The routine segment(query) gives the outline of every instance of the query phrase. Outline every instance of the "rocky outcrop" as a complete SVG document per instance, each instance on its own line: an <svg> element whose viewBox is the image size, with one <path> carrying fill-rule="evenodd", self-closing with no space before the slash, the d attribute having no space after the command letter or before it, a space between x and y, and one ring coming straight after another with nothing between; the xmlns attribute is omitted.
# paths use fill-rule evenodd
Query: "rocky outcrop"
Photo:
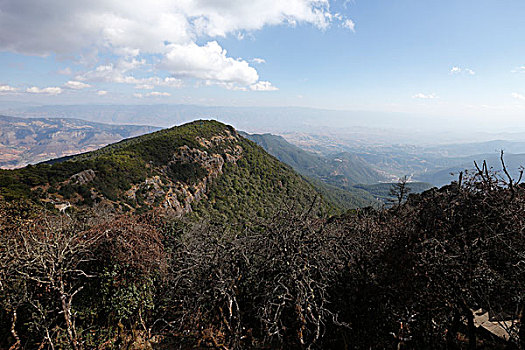
<svg viewBox="0 0 525 350"><path fill-rule="evenodd" d="M204 151L186 146L181 146L173 156L172 163L180 162L181 163L196 163L206 169L208 173L208 177L216 177L222 172L222 168L225 161L221 155L217 154L210 154L206 151Z"/></svg>
<svg viewBox="0 0 525 350"><path fill-rule="evenodd" d="M87 169L71 176L69 180L70 183L76 185L83 185L90 182L94 180L96 176L95 172L91 169Z"/></svg>
<svg viewBox="0 0 525 350"><path fill-rule="evenodd" d="M224 135L217 135L210 138L209 140L198 136L194 139L198 142L204 147L209 149L210 148L218 146L226 142L230 141L235 141L239 140L239 136L236 131L231 132L231 131L227 129L225 130L224 131Z"/></svg>
<svg viewBox="0 0 525 350"><path fill-rule="evenodd" d="M223 146L224 154L212 153L210 149L227 142L235 141L238 136L228 132L226 136L219 136L213 137L209 140L198 138L199 143L207 150L192 148L186 145L177 149L173 156L171 161L161 170L165 176L155 176L147 179L143 182L134 186L126 192L126 196L130 200L150 206L157 206L167 211L170 215L181 216L186 214L192 211L192 204L206 197L210 185L216 178L222 174L225 163L235 163L242 155L243 150L241 146L233 144L225 147ZM179 163L188 164L195 163L202 167L206 172L204 177L191 184L173 180L167 175L169 166L174 163Z"/></svg>

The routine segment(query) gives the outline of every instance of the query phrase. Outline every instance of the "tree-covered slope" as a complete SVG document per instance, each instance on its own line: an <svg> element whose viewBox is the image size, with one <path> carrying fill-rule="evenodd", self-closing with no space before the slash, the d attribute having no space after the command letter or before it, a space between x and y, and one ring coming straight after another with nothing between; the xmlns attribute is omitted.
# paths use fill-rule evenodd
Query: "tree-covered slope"
<svg viewBox="0 0 525 350"><path fill-rule="evenodd" d="M361 184L376 184L380 181L384 181L388 179L369 165L366 161L354 154L343 152L327 157L306 151L287 142L283 137L270 134L251 134L241 133L246 137L255 142L281 161L289 165L295 170L306 177L324 197L341 208L348 209L379 205L384 198L376 195L373 191L369 191L368 185ZM382 185L390 188L391 184Z"/></svg>
<svg viewBox="0 0 525 350"><path fill-rule="evenodd" d="M249 218L251 213L268 214L274 207L287 202L307 206L318 194L311 185L289 167L283 164L250 141L239 135L232 127L213 121L197 121L180 126L163 130L110 145L99 150L55 161L50 164L40 164L15 170L0 170L0 195L7 199L28 198L61 208L68 205L79 208L85 208L100 202L112 204L118 211L144 211L157 208L176 216L180 216L194 211L198 215L214 213L234 219Z"/></svg>
<svg viewBox="0 0 525 350"><path fill-rule="evenodd" d="M391 192L395 184L391 183L379 183L381 184L363 185L364 184L355 185L354 188L363 190L369 193L379 200L383 201L385 203L391 202L395 199ZM423 182L407 182L406 186L409 192L415 194L423 192L433 187L431 184Z"/></svg>
<svg viewBox="0 0 525 350"><path fill-rule="evenodd" d="M340 187L350 187L354 184L370 184L386 180L387 178L370 166L368 163L358 156L347 152L342 152L328 157L324 157L314 153L306 151L286 141L283 137L270 134L247 134L243 133L244 136L255 142L281 161L291 166L297 171L305 176L317 178L327 183Z"/></svg>

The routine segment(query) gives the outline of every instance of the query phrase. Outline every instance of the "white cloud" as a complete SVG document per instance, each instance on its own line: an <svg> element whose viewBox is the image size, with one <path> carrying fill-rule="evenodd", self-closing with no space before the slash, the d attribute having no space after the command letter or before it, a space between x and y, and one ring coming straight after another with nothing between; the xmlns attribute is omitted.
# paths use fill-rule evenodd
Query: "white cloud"
<svg viewBox="0 0 525 350"><path fill-rule="evenodd" d="M169 87L173 87L178 88L183 86L183 81L179 79L177 79L173 77L167 77L163 79L157 78L153 78L153 81L157 82L156 85L161 86Z"/></svg>
<svg viewBox="0 0 525 350"><path fill-rule="evenodd" d="M331 17L328 0L252 0L248 1L242 0L219 1L213 0L198 0L196 1L187 1L186 13L191 17L195 17L194 26L197 33L202 33L213 37L220 36L225 36L229 33L241 31L250 31L259 30L268 25L288 24L293 26L299 23L309 23L319 28L328 28Z"/></svg>
<svg viewBox="0 0 525 350"><path fill-rule="evenodd" d="M340 15L330 13L329 0L230 0L226 1L208 0L159 0L148 2L141 0L100 0L80 1L50 0L43 2L39 0L9 1L2 0L0 15L0 51L5 51L42 56L56 54L61 58L77 57L77 62L92 64L102 57L117 57L99 65L95 70L84 73L84 80L75 78L79 81L107 81L124 83L157 85L146 81L150 78L159 79L145 75L141 78L135 78L133 72L143 66L145 56L148 64L154 64L154 59L160 58L162 65L177 78L192 78L248 87L258 81L258 72L244 60L227 56L226 51L215 42L212 38L233 35L241 38L266 26L308 24L324 30L335 20L353 30L353 22ZM173 80L168 86L177 87L183 83ZM205 44L197 44L197 40L210 40ZM72 73L66 69L62 73L68 75ZM131 63L127 68L124 63Z"/></svg>
<svg viewBox="0 0 525 350"><path fill-rule="evenodd" d="M511 71L513 73L525 73L525 66L521 66Z"/></svg>
<svg viewBox="0 0 525 350"><path fill-rule="evenodd" d="M179 45L175 44L169 45L169 50L160 66L162 68L168 71L176 77L190 77L208 81L213 81L227 83L234 83L243 86L250 85L256 83L259 77L257 71L244 60L227 57L227 53L217 42L213 41L203 46L192 43L185 45Z"/></svg>
<svg viewBox="0 0 525 350"><path fill-rule="evenodd" d="M171 94L167 92L161 92L153 91L149 93L144 96L161 97L167 97L171 96Z"/></svg>
<svg viewBox="0 0 525 350"><path fill-rule="evenodd" d="M154 89L154 85L148 84L139 84L134 87L137 89L153 90Z"/></svg>
<svg viewBox="0 0 525 350"><path fill-rule="evenodd" d="M274 91L279 90L277 87L273 86L270 82L266 81L260 81L256 83L249 86L252 91Z"/></svg>
<svg viewBox="0 0 525 350"><path fill-rule="evenodd" d="M76 81L69 81L64 84L64 87L71 89L78 90L91 87L91 85L82 82Z"/></svg>
<svg viewBox="0 0 525 350"><path fill-rule="evenodd" d="M158 86L178 88L183 87L183 81L173 77L167 77L163 78L155 76L144 78L136 78L129 72L147 64L142 60L130 59L132 60L120 60L114 64L110 63L105 65L99 65L93 70L85 72L76 76L75 79L82 81L97 82L106 82L115 83L134 84L139 89L153 89L154 86Z"/></svg>
<svg viewBox="0 0 525 350"><path fill-rule="evenodd" d="M219 86L228 90L235 91L248 91L248 88L244 86L240 86L234 83L230 82L224 82L207 80L204 83L205 86ZM200 84L195 85L199 87Z"/></svg>
<svg viewBox="0 0 525 350"><path fill-rule="evenodd" d="M524 94L516 93L512 93L511 96L516 99L523 101L525 101L525 96Z"/></svg>
<svg viewBox="0 0 525 350"><path fill-rule="evenodd" d="M94 69L83 73L76 76L75 79L80 81L101 82L132 83L130 84L138 83L137 79L127 73L144 65L146 61L133 58L132 60L121 59L114 63L110 63L98 66Z"/></svg>
<svg viewBox="0 0 525 350"><path fill-rule="evenodd" d="M450 74L462 74L462 73L470 75L475 75L476 73L472 69L468 68L464 68L456 66L453 66L450 70Z"/></svg>
<svg viewBox="0 0 525 350"><path fill-rule="evenodd" d="M266 63L265 59L259 58L254 58L251 60L253 63L260 64Z"/></svg>
<svg viewBox="0 0 525 350"><path fill-rule="evenodd" d="M438 97L437 95L433 93L431 94L418 93L418 94L413 95L412 98L417 99L437 99Z"/></svg>
<svg viewBox="0 0 525 350"><path fill-rule="evenodd" d="M28 88L27 87L26 92L36 94L56 95L60 94L64 91L59 87L53 87L39 88L35 86L32 87Z"/></svg>
<svg viewBox="0 0 525 350"><path fill-rule="evenodd" d="M20 89L7 85L0 85L0 94L5 94L18 92L17 91Z"/></svg>
<svg viewBox="0 0 525 350"><path fill-rule="evenodd" d="M342 27L346 28L352 31L353 32L355 32L355 24L351 19L347 19L343 21L341 25L342 25Z"/></svg>
<svg viewBox="0 0 525 350"><path fill-rule="evenodd" d="M167 92L163 92L153 91L146 94L138 93L134 93L133 96L137 98L152 97L167 97L171 96L171 94Z"/></svg>
<svg viewBox="0 0 525 350"><path fill-rule="evenodd" d="M97 95L102 96L107 95L108 91L103 90L99 90L98 92L97 90Z"/></svg>
<svg viewBox="0 0 525 350"><path fill-rule="evenodd" d="M73 73L70 67L67 67L63 69L57 71L57 74L64 75L71 75Z"/></svg>

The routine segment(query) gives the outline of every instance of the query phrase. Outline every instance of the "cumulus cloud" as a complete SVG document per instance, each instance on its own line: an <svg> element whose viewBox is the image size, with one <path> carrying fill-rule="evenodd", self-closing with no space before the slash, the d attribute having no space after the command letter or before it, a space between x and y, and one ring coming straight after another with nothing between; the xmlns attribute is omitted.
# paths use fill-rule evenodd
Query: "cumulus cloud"
<svg viewBox="0 0 525 350"><path fill-rule="evenodd" d="M274 91L278 90L278 88L274 86L268 81L260 81L256 83L249 86L252 91Z"/></svg>
<svg viewBox="0 0 525 350"><path fill-rule="evenodd" d="M521 66L511 71L513 73L525 73L525 66Z"/></svg>
<svg viewBox="0 0 525 350"><path fill-rule="evenodd" d="M53 87L39 88L35 86L28 88L26 90L27 93L37 94L54 95L56 95L60 94L64 91L59 87Z"/></svg>
<svg viewBox="0 0 525 350"><path fill-rule="evenodd" d="M157 76L153 76L145 78L137 78L130 73L130 72L147 64L144 60L135 60L137 59L126 60L122 59L115 63L111 63L97 66L94 70L87 71L74 77L79 81L96 82L122 83L127 84L134 84L139 89L152 89L156 86L179 88L183 85L183 81L173 77L168 77L162 78Z"/></svg>
<svg viewBox="0 0 525 350"><path fill-rule="evenodd" d="M259 30L266 26L283 25L294 26L302 22L325 30L334 20L353 31L354 23L340 14L330 13L329 0L231 0L227 1L205 0L186 0L182 1L162 0L147 2L140 0L100 0L80 1L50 0L43 2L39 0L9 1L1 0L2 7L0 14L0 50L42 56L53 54L63 57L77 57L79 62L92 62L101 56L118 58L99 65L94 71L86 72L83 80L76 78L77 81L107 81L140 85L156 85L142 80L124 72L132 72L144 65L145 56L148 64L154 64L153 59L160 58L161 65L168 73L176 78L189 78L222 83L227 86L235 83L239 87L248 87L258 82L258 72L243 59L226 56L227 52L212 38L234 35L241 39L248 33ZM170 86L181 86L180 81L172 81ZM132 67L122 67L123 62L131 63ZM202 39L210 41L201 44Z"/></svg>
<svg viewBox="0 0 525 350"><path fill-rule="evenodd" d="M253 58L252 61L253 63L260 64L266 63L265 59L259 58Z"/></svg>
<svg viewBox="0 0 525 350"><path fill-rule="evenodd" d="M146 64L145 60L138 60L134 58L129 60L121 59L114 63L110 63L97 66L94 70L87 71L76 76L75 79L79 81L103 82L129 83L134 84L138 82L138 79L127 73L136 69Z"/></svg>
<svg viewBox="0 0 525 350"><path fill-rule="evenodd" d="M197 18L194 22L196 32L212 36L225 36L229 33L243 31L250 31L259 30L267 25L277 25L285 23L293 26L300 22L309 23L319 28L328 28L331 17L328 0L253 0L249 1L241 0L220 1L210 0L199 0L195 1L188 1L185 12L191 17Z"/></svg>
<svg viewBox="0 0 525 350"><path fill-rule="evenodd" d="M525 95L523 94L517 93L513 93L511 94L513 98L523 101L525 101Z"/></svg>
<svg viewBox="0 0 525 350"><path fill-rule="evenodd" d="M107 95L108 91L104 90L99 90L98 92L97 90L97 95L102 96Z"/></svg>
<svg viewBox="0 0 525 350"><path fill-rule="evenodd" d="M17 91L20 89L7 85L0 85L0 94L5 94L18 92Z"/></svg>
<svg viewBox="0 0 525 350"><path fill-rule="evenodd" d="M160 67L167 70L175 76L180 77L190 77L204 80L238 84L242 86L249 85L256 83L259 77L257 71L244 60L227 57L227 53L216 41L212 41L203 46L192 43L185 45L179 45L175 44L169 45L169 50L161 64Z"/></svg>
<svg viewBox="0 0 525 350"><path fill-rule="evenodd" d="M76 81L69 81L65 83L64 86L65 87L70 89L79 90L91 87L91 85L82 82Z"/></svg>
<svg viewBox="0 0 525 350"><path fill-rule="evenodd" d="M438 97L437 95L433 93L431 94L418 93L418 94L413 95L412 98L417 99L437 99Z"/></svg>

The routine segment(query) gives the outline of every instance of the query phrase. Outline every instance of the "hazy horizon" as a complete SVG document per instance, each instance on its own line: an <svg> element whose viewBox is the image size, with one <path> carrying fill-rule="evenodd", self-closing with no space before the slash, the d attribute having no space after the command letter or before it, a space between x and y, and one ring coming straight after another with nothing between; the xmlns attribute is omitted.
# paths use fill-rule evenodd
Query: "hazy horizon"
<svg viewBox="0 0 525 350"><path fill-rule="evenodd" d="M489 1L445 1L434 3L406 0L395 2L375 1L298 0L288 1L229 1L217 3L204 0L175 3L165 0L146 5L139 2L92 2L84 4L54 0L45 4L35 1L16 2L5 0L0 3L0 104L77 105L196 105L205 107L266 108L301 108L370 113L401 113L407 128L414 124L426 129L484 132L525 130L525 89L525 48L518 44L525 34L521 13L525 13L525 3L516 0L503 3Z"/></svg>

